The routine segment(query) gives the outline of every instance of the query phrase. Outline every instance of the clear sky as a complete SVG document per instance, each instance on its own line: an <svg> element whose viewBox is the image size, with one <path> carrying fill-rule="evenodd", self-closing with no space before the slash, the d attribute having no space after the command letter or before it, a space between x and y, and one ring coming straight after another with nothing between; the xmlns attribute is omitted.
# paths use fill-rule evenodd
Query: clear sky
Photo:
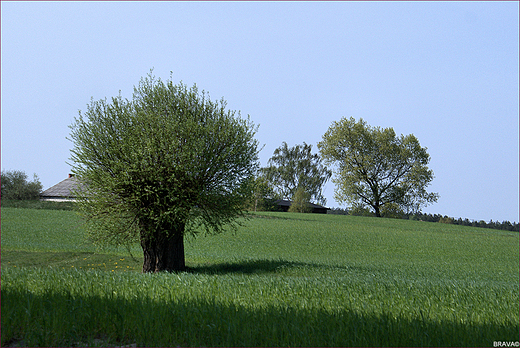
<svg viewBox="0 0 520 348"><path fill-rule="evenodd" d="M35 172L46 189L67 177L71 167L67 164L72 144L67 138L70 124L90 100L116 96L120 90L124 97L131 97L134 85L153 68L156 76L166 80L173 71L173 81L194 85L209 92L212 99L226 98L230 109L239 110L260 125L257 137L264 148L260 153L261 165L265 167L274 150L285 141L291 146L307 142L317 153L317 144L333 121L346 117L363 118L372 126L393 127L397 134L414 134L431 155L430 167L436 176L428 190L440 193L440 201L422 211L477 220L519 221L519 2L509 2L106 2L15 2L1 1L1 170L23 170L31 177ZM327 207L340 207L333 197L334 185L330 180L326 185Z"/></svg>

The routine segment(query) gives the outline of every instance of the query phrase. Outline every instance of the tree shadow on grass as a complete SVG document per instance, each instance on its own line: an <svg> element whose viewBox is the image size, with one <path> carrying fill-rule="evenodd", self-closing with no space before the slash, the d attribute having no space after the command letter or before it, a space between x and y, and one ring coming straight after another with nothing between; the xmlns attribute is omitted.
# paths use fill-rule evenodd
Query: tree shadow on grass
<svg viewBox="0 0 520 348"><path fill-rule="evenodd" d="M228 262L215 264L201 265L191 267L187 267L187 271L191 273L196 273L217 275L230 274L250 274L277 273L288 269L301 268L331 268L345 270L351 269L350 267L334 266L310 263L289 261L281 259L276 260L262 259L256 260L246 260L234 262Z"/></svg>
<svg viewBox="0 0 520 348"><path fill-rule="evenodd" d="M279 271L285 267L290 267L292 263L284 260L269 260L265 259L263 260L248 260L236 262L229 262L204 265L200 265L193 267L188 267L188 272L193 273L197 273L217 275L230 274L238 274L240 273L245 274L274 273Z"/></svg>

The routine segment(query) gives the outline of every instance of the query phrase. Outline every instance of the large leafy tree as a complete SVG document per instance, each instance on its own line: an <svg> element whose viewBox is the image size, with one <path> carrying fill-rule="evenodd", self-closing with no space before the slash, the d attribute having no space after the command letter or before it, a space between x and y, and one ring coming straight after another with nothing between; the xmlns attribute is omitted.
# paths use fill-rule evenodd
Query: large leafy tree
<svg viewBox="0 0 520 348"><path fill-rule="evenodd" d="M322 193L323 184L333 175L322 162L322 160L318 154L312 154L312 146L305 143L289 148L286 142L283 142L281 146L275 150L266 168L262 168L262 173L275 191L281 198L291 200L296 193L296 191L300 188L309 194L311 200L319 204L325 204L326 200Z"/></svg>
<svg viewBox="0 0 520 348"><path fill-rule="evenodd" d="M254 175L258 168L258 144L254 138L257 128L250 120L241 118L240 113L226 109L226 101L211 101L207 93L200 93L195 85L189 88L181 83L177 84L156 78L151 73L135 87L132 100L124 99L120 96L107 100L91 101L84 113L80 113L71 126L70 137L74 145L71 151L73 171L84 185L78 205L80 211L87 218L90 236L95 242L114 245L127 245L139 241L144 255L143 272L176 271L185 269L184 236L201 231L209 233L221 233L226 225L236 226L243 213L242 207L251 194Z"/></svg>
<svg viewBox="0 0 520 348"><path fill-rule="evenodd" d="M1 171L0 181L1 183L1 198L8 200L21 200L38 199L43 187L36 174L33 175L33 180L28 182L28 176L24 171L14 170Z"/></svg>
<svg viewBox="0 0 520 348"><path fill-rule="evenodd" d="M410 212L417 212L421 207L437 201L439 195L435 193L429 193L425 190L434 177L433 172L427 167L430 157L426 148L421 147L418 140L413 134L397 136L392 128L371 127L362 118L358 121L352 118L343 118L338 122L333 122L318 145L321 154L327 164L337 164L333 181L337 184L335 197L340 202L350 203L354 207L368 207L372 208L376 216L380 217L383 206L397 205L405 211Z"/></svg>

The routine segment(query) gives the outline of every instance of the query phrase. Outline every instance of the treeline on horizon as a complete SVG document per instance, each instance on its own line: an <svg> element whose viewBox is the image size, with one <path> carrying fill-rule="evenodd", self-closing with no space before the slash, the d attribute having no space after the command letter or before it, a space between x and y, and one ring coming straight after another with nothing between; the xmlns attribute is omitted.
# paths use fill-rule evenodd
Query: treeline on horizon
<svg viewBox="0 0 520 348"><path fill-rule="evenodd" d="M491 220L487 222L483 220L473 220L458 218L458 219L444 215L418 212L414 214L403 214L400 216L384 216L382 217L398 218L419 221L434 222L457 225L475 227L484 228L520 232L520 223L507 221L500 222ZM374 216L373 213L366 211L358 211L354 210L350 211L348 209L338 208L332 208L327 212L330 214L360 216Z"/></svg>

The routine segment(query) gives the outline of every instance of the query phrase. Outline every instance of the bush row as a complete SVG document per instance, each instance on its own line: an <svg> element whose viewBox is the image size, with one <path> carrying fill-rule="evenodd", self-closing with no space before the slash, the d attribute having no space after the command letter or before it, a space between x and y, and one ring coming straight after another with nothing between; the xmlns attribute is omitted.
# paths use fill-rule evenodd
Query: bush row
<svg viewBox="0 0 520 348"><path fill-rule="evenodd" d="M382 217L400 218L418 221L434 222L467 226L512 231L520 232L520 223L507 221L500 222L491 220L487 222L483 220L472 220L459 218L457 219L446 215L434 214L428 214L420 212L415 214L403 214L400 216L384 216ZM357 209L351 210L340 208L333 208L327 212L330 214L348 215L359 216L374 216L373 212L363 209Z"/></svg>
<svg viewBox="0 0 520 348"><path fill-rule="evenodd" d="M431 214L418 213L407 217L412 220L419 220L431 222L435 222L458 225L475 227L486 228L519 232L519 223L515 222L505 221L502 222L490 220L489 222L482 220L470 220L467 218L464 219L460 218L456 219L447 215Z"/></svg>

